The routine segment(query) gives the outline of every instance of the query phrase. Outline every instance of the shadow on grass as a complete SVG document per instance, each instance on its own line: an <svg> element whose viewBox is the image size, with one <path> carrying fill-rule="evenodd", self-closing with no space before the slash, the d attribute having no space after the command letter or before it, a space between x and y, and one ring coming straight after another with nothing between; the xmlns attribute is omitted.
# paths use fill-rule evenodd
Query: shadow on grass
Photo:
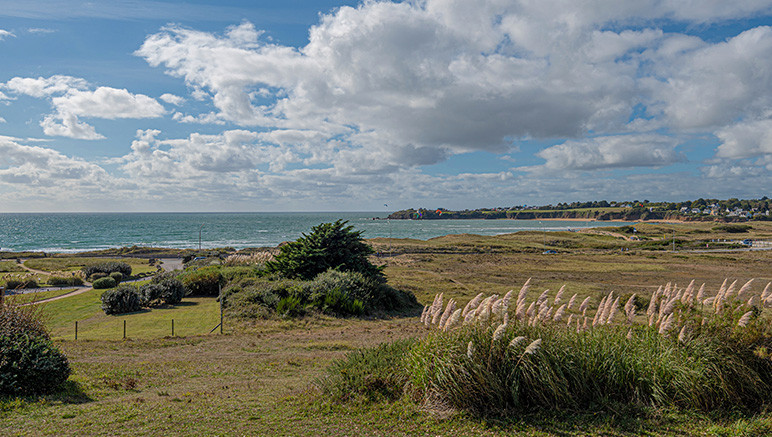
<svg viewBox="0 0 772 437"><path fill-rule="evenodd" d="M88 403L94 400L86 393L78 382L68 380L61 385L58 391L54 393L35 395L0 395L0 413L7 412L23 408L30 405L63 404L71 405Z"/></svg>

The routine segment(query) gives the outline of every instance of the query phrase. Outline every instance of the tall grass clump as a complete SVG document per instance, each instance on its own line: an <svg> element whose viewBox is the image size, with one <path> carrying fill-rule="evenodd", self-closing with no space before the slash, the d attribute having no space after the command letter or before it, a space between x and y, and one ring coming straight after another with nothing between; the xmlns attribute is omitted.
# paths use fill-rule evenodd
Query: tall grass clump
<svg viewBox="0 0 772 437"><path fill-rule="evenodd" d="M24 395L53 392L69 377L70 369L67 357L54 346L41 320L40 310L38 306L19 307L6 303L0 303L0 395Z"/></svg>
<svg viewBox="0 0 772 437"><path fill-rule="evenodd" d="M772 330L769 318L762 316L763 306L772 304L770 285L759 296L749 281L743 286L723 284L714 296L708 296L704 286L697 288L693 282L683 289L670 284L657 290L649 301L645 314L637 314L636 295L629 296L626 303L612 292L594 306L587 297L580 305L576 295L566 300L562 289L552 296L546 291L533 300L527 298L529 283L516 294L512 291L503 296L477 296L462 309L451 299L446 305L441 294L423 312L421 322L434 330L428 337L414 345L410 352L407 369L413 389L419 397L480 415L500 414L557 408L582 409L602 408L621 403L637 407L673 407L691 410L739 409L758 411L772 400Z"/></svg>
<svg viewBox="0 0 772 437"><path fill-rule="evenodd" d="M391 343L385 343L373 348L365 348L352 351L343 358L335 361L327 368L324 375L316 381L323 393L337 401L348 401L358 398L362 398L370 401L387 400L394 400L401 397L405 386L409 381L408 375L405 369L406 363L406 357L416 340L402 340Z"/></svg>

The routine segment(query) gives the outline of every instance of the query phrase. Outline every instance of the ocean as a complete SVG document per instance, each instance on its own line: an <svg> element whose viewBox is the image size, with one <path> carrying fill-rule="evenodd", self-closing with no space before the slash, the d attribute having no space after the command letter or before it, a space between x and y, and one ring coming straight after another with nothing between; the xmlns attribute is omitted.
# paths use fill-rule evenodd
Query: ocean
<svg viewBox="0 0 772 437"><path fill-rule="evenodd" d="M444 235L466 233L484 235L495 235L527 230L553 231L603 226L609 226L609 223L590 221L488 220L386 220L387 212L331 212L299 213L0 213L0 251L15 251L76 252L136 245L173 248L198 248L200 242L202 248L225 247L237 248L275 246L282 242L294 240L306 233L315 225L340 219L347 220L355 229L363 231L363 238L389 237L400 238L427 239Z"/></svg>

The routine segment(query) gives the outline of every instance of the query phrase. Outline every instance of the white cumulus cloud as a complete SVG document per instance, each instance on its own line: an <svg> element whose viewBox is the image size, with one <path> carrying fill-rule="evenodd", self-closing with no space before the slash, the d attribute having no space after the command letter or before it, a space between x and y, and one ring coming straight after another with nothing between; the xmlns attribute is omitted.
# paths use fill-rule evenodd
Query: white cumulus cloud
<svg viewBox="0 0 772 437"><path fill-rule="evenodd" d="M183 97L179 96L169 93L164 93L166 94L162 94L159 98L163 101L170 104L177 106L179 106L185 102L185 100Z"/></svg>
<svg viewBox="0 0 772 437"><path fill-rule="evenodd" d="M47 135L68 137L87 140L104 139L103 135L97 133L94 127L79 120L79 117L106 119L132 119L161 117L165 112L163 106L154 99L142 94L132 94L128 90L108 87L98 87L92 91L90 84L83 79L69 76L56 75L48 78L29 78L15 77L0 86L14 93L26 95L38 98L49 98L55 112L44 117L40 124Z"/></svg>
<svg viewBox="0 0 772 437"><path fill-rule="evenodd" d="M624 135L594 138L576 141L566 141L565 143L549 147L536 154L546 160L544 168L559 170L594 170L606 168L658 167L684 161L686 157L675 151L676 141L669 137L660 135L649 134L645 135Z"/></svg>

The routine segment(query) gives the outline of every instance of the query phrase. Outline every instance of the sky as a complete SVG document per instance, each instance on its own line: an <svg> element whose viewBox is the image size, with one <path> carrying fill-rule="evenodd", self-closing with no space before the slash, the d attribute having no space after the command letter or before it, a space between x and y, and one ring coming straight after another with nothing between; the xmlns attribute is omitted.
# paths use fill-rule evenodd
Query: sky
<svg viewBox="0 0 772 437"><path fill-rule="evenodd" d="M758 198L769 195L772 184L772 0L454 0L372 1L292 0L277 1L53 0L0 1L0 212L311 211L388 211L416 207L459 209L596 200L679 201L700 198Z"/></svg>

